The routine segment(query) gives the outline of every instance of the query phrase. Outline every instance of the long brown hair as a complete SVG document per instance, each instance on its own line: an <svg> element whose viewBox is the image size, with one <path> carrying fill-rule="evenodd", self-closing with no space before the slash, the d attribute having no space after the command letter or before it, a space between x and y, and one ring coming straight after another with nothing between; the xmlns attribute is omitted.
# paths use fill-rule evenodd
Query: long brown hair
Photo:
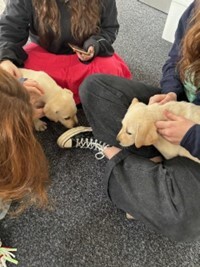
<svg viewBox="0 0 200 267"><path fill-rule="evenodd" d="M47 191L47 186L49 179L47 161L42 148L34 135L33 126L33 111L29 100L29 96L26 90L18 81L5 71L0 68L0 151L0 198L4 201L16 201L18 202L16 213L20 212L30 205L35 204L41 207L45 207L48 202Z"/></svg>
<svg viewBox="0 0 200 267"><path fill-rule="evenodd" d="M183 82L187 79L192 77L191 83L192 82L193 82L195 86L199 87L200 85L200 1L198 0L197 0L195 4L196 4L193 15L190 20L188 28L184 37L182 41L181 50L181 55L180 60L178 63L178 68L180 77L182 82Z"/></svg>
<svg viewBox="0 0 200 267"><path fill-rule="evenodd" d="M76 39L79 44L83 43L85 39L99 31L100 18L101 8L101 0L71 0L67 1L69 6L71 14L71 30L72 36ZM33 5L37 17L38 29L38 33L42 44L46 45L60 37L61 32L60 29L60 13L57 5L56 0L32 0ZM65 2L65 0L62 1Z"/></svg>

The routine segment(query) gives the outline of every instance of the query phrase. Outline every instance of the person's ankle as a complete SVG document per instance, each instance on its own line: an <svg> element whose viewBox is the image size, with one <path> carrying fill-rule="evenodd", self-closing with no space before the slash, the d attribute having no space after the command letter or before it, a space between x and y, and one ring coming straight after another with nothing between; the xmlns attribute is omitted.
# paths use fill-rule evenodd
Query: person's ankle
<svg viewBox="0 0 200 267"><path fill-rule="evenodd" d="M109 159L109 160L121 151L121 149L117 147L113 146L108 146L104 148L103 152L106 158Z"/></svg>

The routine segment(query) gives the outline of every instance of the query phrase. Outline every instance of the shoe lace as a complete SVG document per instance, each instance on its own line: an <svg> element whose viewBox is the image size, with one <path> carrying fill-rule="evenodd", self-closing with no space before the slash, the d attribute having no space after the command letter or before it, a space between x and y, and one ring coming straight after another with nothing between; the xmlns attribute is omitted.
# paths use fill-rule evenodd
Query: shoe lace
<svg viewBox="0 0 200 267"><path fill-rule="evenodd" d="M86 148L91 150L98 151L95 155L95 158L98 160L100 160L104 158L105 157L104 150L105 148L109 146L109 145L103 142L96 139L90 138L81 138L76 140L76 144L75 147L78 148L78 147L82 148Z"/></svg>

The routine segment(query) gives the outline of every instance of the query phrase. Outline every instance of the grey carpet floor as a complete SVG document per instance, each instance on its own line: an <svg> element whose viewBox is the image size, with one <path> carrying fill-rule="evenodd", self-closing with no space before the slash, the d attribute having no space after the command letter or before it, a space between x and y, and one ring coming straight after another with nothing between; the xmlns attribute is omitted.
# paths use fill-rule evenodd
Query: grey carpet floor
<svg viewBox="0 0 200 267"><path fill-rule="evenodd" d="M43 133L39 133L38 137L42 144L49 160L52 183L48 193L54 202L54 211L43 211L31 208L15 220L7 217L0 222L0 236L5 245L19 248L16 255L19 260L19 267L145 267L200 267L200 242L186 243L176 243L152 231L140 222L127 220L124 213L116 208L109 200L105 192L103 183L106 160L99 161L95 160L94 155L91 151L78 149L70 150L60 149L56 144L57 138L65 129L57 124L48 122L48 130ZM119 19L121 26L118 38L114 45L116 50L125 60L133 72L135 79L144 81L149 84L158 85L161 74L161 68L172 45L161 38L166 18L166 14L145 5L135 0L117 0ZM82 111L79 109L78 116L81 124L87 125L87 121Z"/></svg>

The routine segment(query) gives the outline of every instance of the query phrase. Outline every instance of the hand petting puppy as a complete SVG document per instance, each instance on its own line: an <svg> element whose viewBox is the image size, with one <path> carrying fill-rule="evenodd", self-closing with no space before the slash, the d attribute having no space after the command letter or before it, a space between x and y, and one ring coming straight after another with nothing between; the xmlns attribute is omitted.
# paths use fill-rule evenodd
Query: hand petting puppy
<svg viewBox="0 0 200 267"><path fill-rule="evenodd" d="M34 113L34 118L40 118L44 116L44 114L43 107L41 107L41 103L38 102L39 98L44 94L44 90L43 89L36 80L26 79L23 83L24 86L29 93L30 97L30 101L33 107Z"/></svg>
<svg viewBox="0 0 200 267"><path fill-rule="evenodd" d="M195 123L190 120L185 118L181 116L178 116L166 110L165 109L164 114L167 119L166 121L157 121L155 124L157 128L157 130L162 136L164 138L173 144L175 144L179 145L181 142L181 141L187 132Z"/></svg>

